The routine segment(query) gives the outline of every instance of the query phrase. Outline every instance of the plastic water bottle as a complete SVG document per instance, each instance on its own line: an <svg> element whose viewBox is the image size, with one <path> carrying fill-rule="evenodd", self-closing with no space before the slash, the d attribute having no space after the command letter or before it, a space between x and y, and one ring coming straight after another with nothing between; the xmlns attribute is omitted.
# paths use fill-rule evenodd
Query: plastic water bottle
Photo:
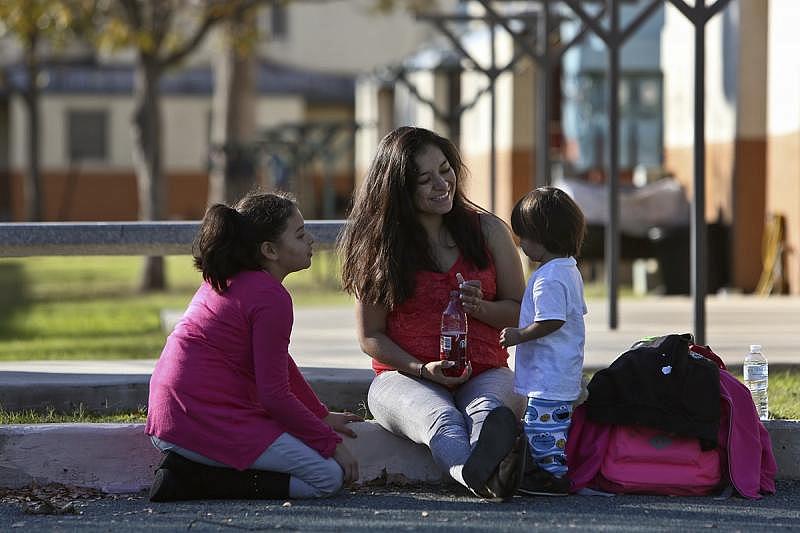
<svg viewBox="0 0 800 533"><path fill-rule="evenodd" d="M768 363L761 351L761 345L750 345L750 351L745 358L743 367L744 383L749 389L753 398L759 418L762 420L768 420Z"/></svg>
<svg viewBox="0 0 800 533"><path fill-rule="evenodd" d="M441 321L440 350L440 360L454 361L456 365L443 369L444 375L453 377L460 376L468 364L467 345L467 316L461 304L459 291L455 290L450 292L450 300L442 315Z"/></svg>

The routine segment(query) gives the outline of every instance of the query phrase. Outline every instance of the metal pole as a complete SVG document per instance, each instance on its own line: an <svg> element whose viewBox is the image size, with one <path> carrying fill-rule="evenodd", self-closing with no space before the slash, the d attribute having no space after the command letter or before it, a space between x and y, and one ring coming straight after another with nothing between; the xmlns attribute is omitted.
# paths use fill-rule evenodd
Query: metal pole
<svg viewBox="0 0 800 533"><path fill-rule="evenodd" d="M496 104L496 81L497 77L496 64L495 35L495 28L494 23L489 23L490 37L491 42L490 45L491 63L490 76L490 104L491 108L490 119L490 211L494 214L496 207Z"/></svg>
<svg viewBox="0 0 800 533"><path fill-rule="evenodd" d="M550 11L549 4L546 0L543 4L541 24L542 28L540 33L542 40L539 65L538 88L539 95L538 102L538 129L539 140L537 147L537 163L533 181L536 186L551 185L550 169L550 90L552 71L550 57Z"/></svg>
<svg viewBox="0 0 800 533"><path fill-rule="evenodd" d="M701 345L705 344L705 332L706 328L705 311L706 279L707 280L705 204L705 22L704 18L705 0L696 0L694 15L695 32L694 113L694 148L693 175L694 199L691 220L692 235L691 240L691 287L694 304L694 330L695 342Z"/></svg>
<svg viewBox="0 0 800 533"><path fill-rule="evenodd" d="M607 187L608 193L608 222L605 229L605 257L608 292L608 317L610 329L616 329L618 325L618 289L619 281L618 277L619 259L619 204L618 200L619 178L619 72L620 33L619 28L619 0L609 0L610 10L610 29L607 44L609 56L609 94L608 98L609 110L609 171Z"/></svg>
<svg viewBox="0 0 800 533"><path fill-rule="evenodd" d="M451 140L456 146L460 146L461 136L461 115L460 111L461 101L461 69L459 64L453 68L447 71L448 95L448 118L449 136Z"/></svg>

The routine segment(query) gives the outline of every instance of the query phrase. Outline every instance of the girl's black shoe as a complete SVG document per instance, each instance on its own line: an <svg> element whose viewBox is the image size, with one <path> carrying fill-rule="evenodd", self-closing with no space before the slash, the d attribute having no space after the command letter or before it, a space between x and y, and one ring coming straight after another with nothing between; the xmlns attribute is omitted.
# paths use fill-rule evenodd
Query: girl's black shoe
<svg viewBox="0 0 800 533"><path fill-rule="evenodd" d="M231 468L210 466L194 462L176 453L168 451L164 453L161 461L157 468L149 496L151 501L158 502L203 499L283 499L289 497L289 474L276 472L257 470L239 471Z"/></svg>

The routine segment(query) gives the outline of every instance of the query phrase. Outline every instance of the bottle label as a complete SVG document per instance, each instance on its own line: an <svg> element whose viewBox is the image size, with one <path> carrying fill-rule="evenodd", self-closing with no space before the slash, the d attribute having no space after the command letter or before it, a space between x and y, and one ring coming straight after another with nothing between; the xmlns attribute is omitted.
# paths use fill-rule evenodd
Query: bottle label
<svg viewBox="0 0 800 533"><path fill-rule="evenodd" d="M445 360L454 361L455 365L449 368L443 369L443 373L447 376L460 376L466 367L468 359L467 354L467 341L466 334L462 332L442 332L440 339L440 360Z"/></svg>
<svg viewBox="0 0 800 533"><path fill-rule="evenodd" d="M763 380L768 378L768 370L765 365L749 366L745 365L743 368L744 379L747 381L758 381Z"/></svg>
<svg viewBox="0 0 800 533"><path fill-rule="evenodd" d="M440 356L442 352L449 353L452 348L452 337L448 335L442 335L440 341L441 346L440 347Z"/></svg>

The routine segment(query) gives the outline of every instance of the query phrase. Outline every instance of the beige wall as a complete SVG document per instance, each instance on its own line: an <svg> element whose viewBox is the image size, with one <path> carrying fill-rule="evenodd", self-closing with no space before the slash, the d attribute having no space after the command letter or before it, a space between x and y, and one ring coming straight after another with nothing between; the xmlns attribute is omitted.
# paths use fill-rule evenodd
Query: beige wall
<svg viewBox="0 0 800 533"><path fill-rule="evenodd" d="M436 35L437 31L429 24L415 20L399 1L396 9L383 13L376 11L374 0L339 0L328 2L305 2L301 0L288 4L288 35L286 40L266 40L261 48L261 53L280 62L318 70L355 73L369 71L375 68L400 61ZM456 4L455 0L438 0L437 8L448 11ZM269 16L269 9L265 9L263 15L265 21Z"/></svg>
<svg viewBox="0 0 800 533"><path fill-rule="evenodd" d="M105 110L108 114L108 161L82 161L81 168L108 171L129 170L132 166L132 150L133 142L130 122L133 110L133 100L128 96L91 96L46 94L41 99L41 160L43 169L61 170L69 166L67 147L67 113L71 110ZM165 95L162 101L164 167L166 171L189 172L205 171L207 167L208 132L211 102L207 96ZM350 111L340 106L314 106L310 112L300 96L271 96L259 99L257 106L257 124L259 128L271 127L286 122L296 122L306 119L341 118L349 115ZM11 107L11 136L10 158L11 168L17 170L27 165L27 122L26 113L20 99L13 97Z"/></svg>

